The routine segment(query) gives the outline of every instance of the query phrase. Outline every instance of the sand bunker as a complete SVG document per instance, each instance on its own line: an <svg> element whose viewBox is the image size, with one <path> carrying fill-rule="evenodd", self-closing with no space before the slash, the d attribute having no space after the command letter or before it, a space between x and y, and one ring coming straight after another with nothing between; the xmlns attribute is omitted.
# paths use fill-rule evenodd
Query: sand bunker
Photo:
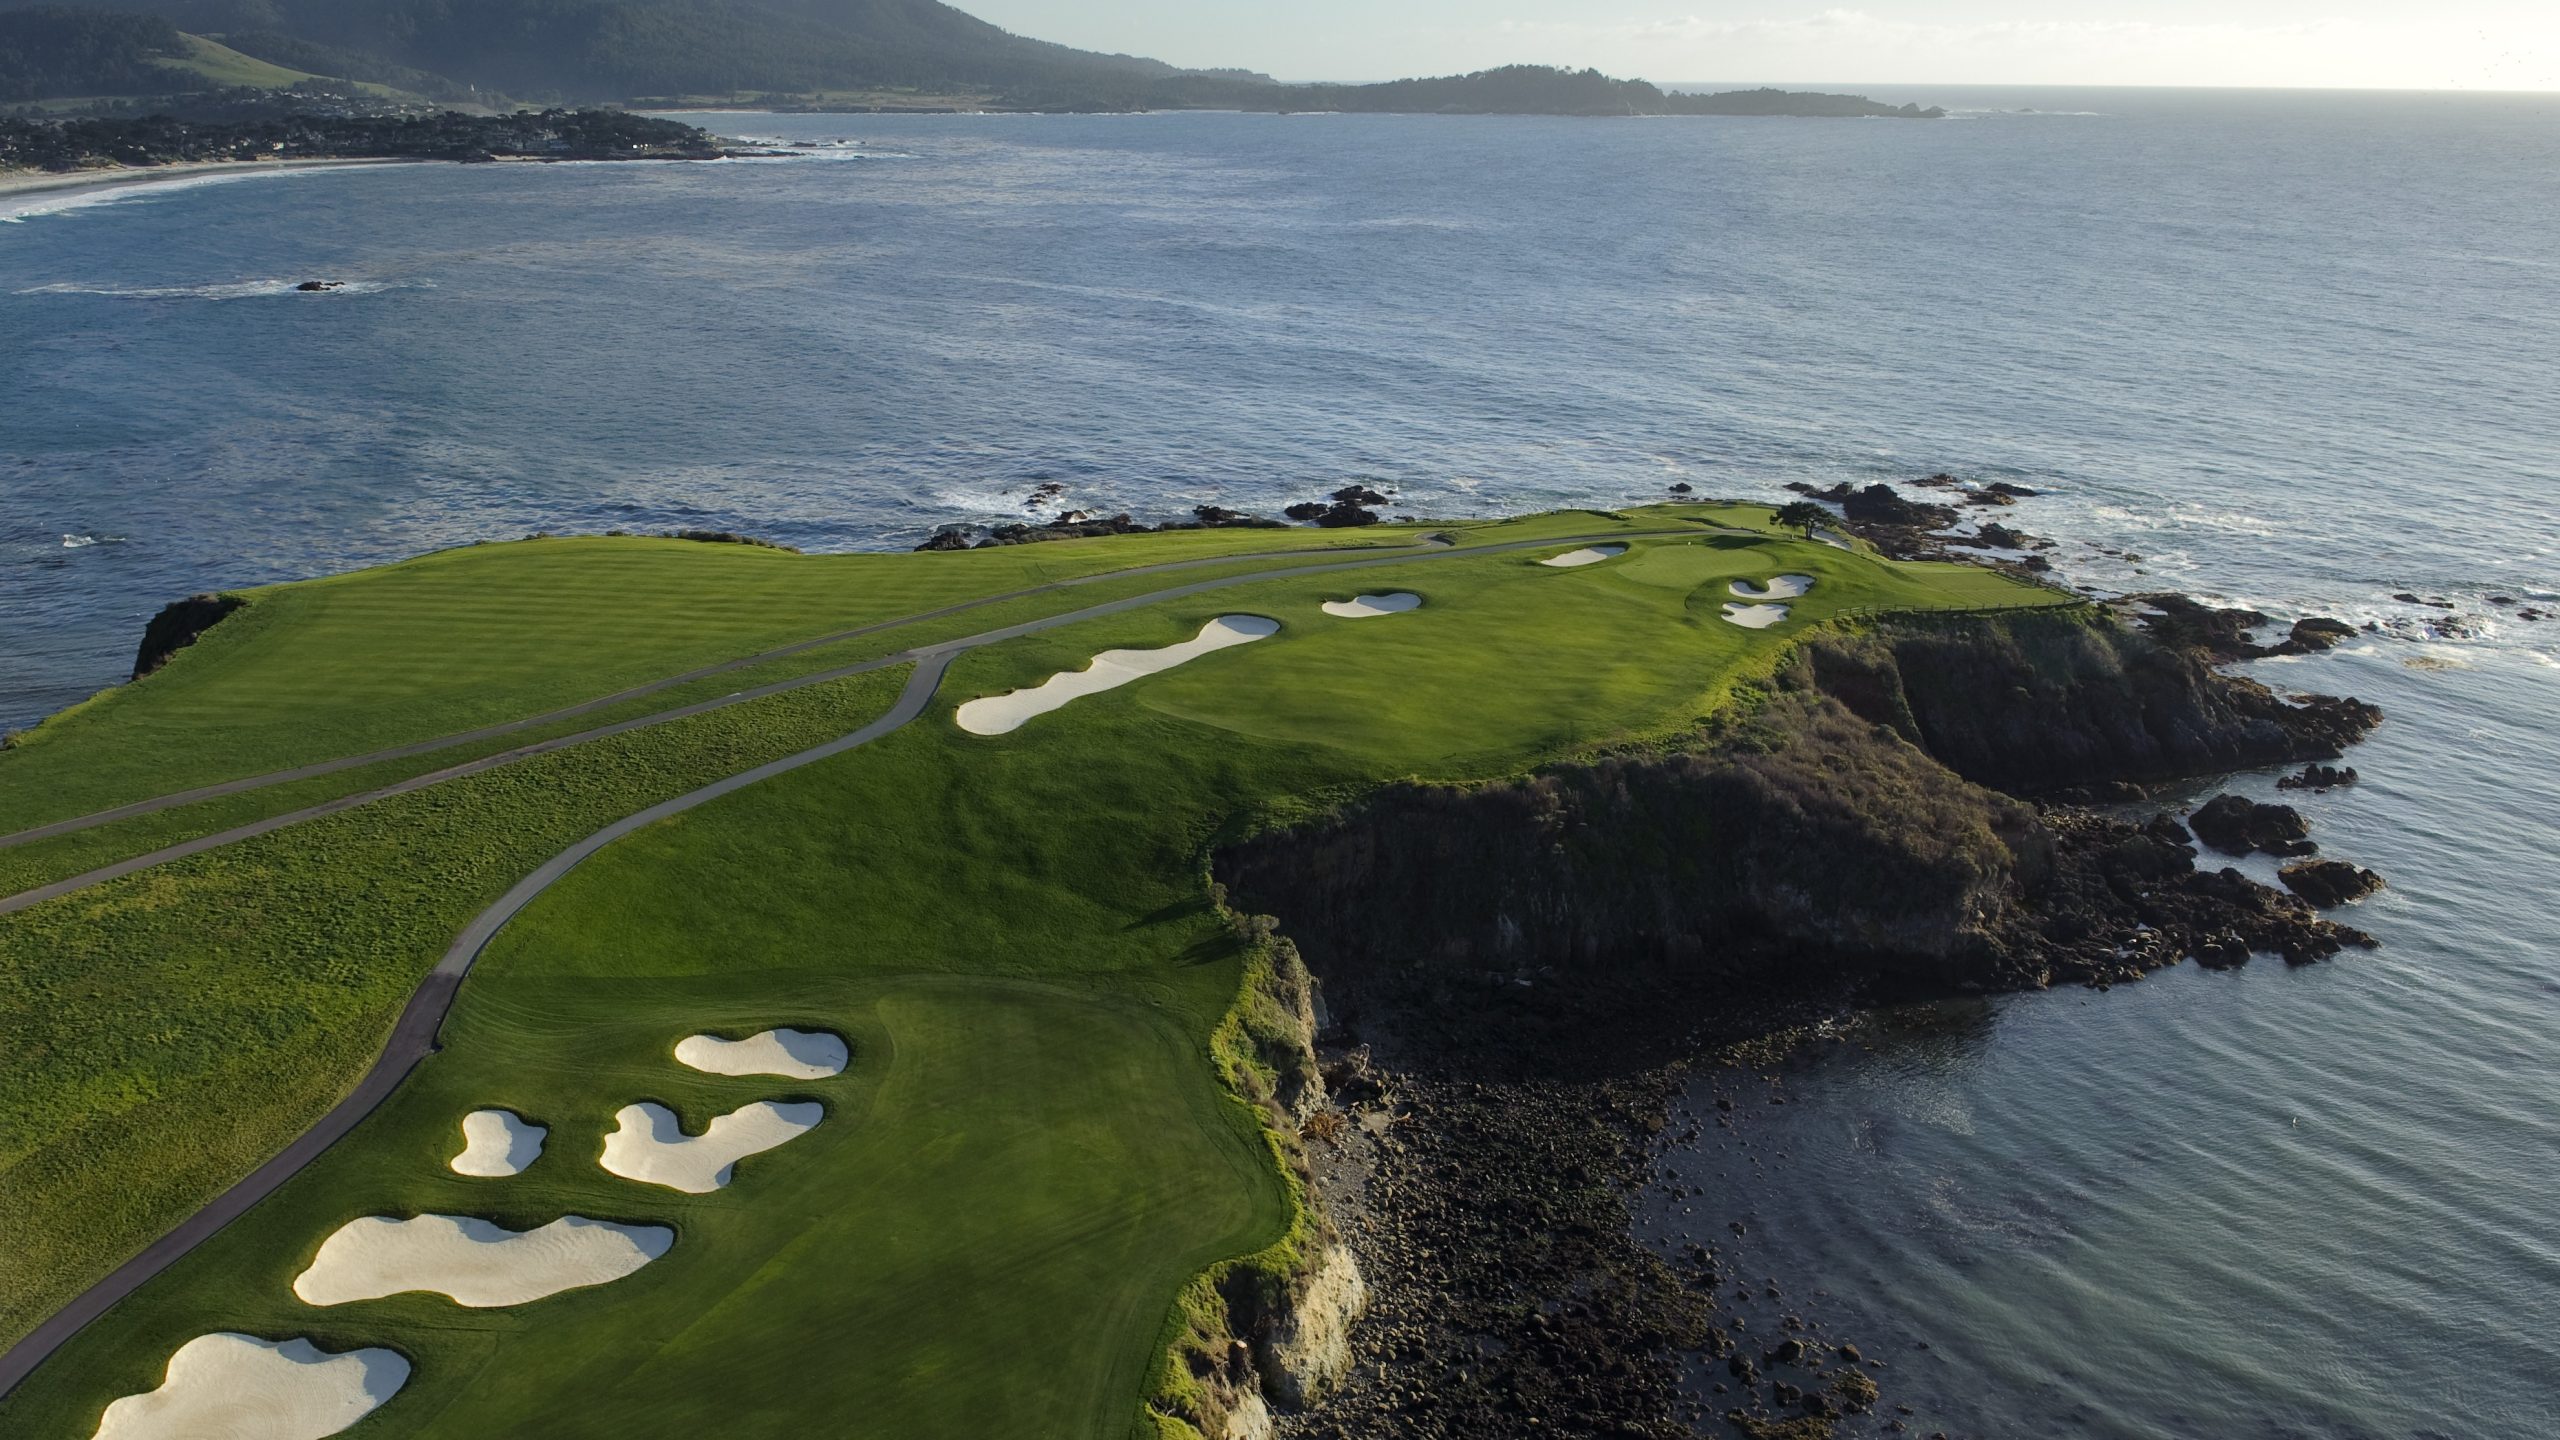
<svg viewBox="0 0 2560 1440"><path fill-rule="evenodd" d="M685 1136L679 1117L664 1107L650 1102L627 1106L616 1113L617 1130L607 1137L600 1164L612 1174L693 1194L708 1193L729 1185L736 1160L778 1147L815 1127L823 1117L824 1107L815 1103L786 1104L759 1102L713 1120L700 1137Z"/></svg>
<svg viewBox="0 0 2560 1440"><path fill-rule="evenodd" d="M1154 651L1114 650L1100 653L1084 671L1058 673L1040 686L965 702L957 711L956 723L970 733L989 736L1010 733L1034 717L1061 708L1072 700L1118 687L1213 652L1265 638L1279 631L1278 622L1255 616L1226 616L1210 621L1193 640Z"/></svg>
<svg viewBox="0 0 2560 1440"><path fill-rule="evenodd" d="M1422 603L1421 597L1408 591L1387 594L1359 596L1350 600L1324 602L1321 607L1326 614L1342 618L1371 618L1409 612L1419 608Z"/></svg>
<svg viewBox="0 0 2560 1440"><path fill-rule="evenodd" d="M466 1308L490 1308L522 1304L566 1291L617 1281L668 1252L675 1232L665 1227L621 1225L572 1215L521 1235L479 1218L426 1215L404 1220L370 1216L349 1222L324 1242L311 1266L293 1281L295 1295L314 1306L338 1305L411 1291L439 1292Z"/></svg>
<svg viewBox="0 0 2560 1440"><path fill-rule="evenodd" d="M1755 630L1769 628L1784 621L1790 613L1790 607L1782 604L1745 604L1737 602L1726 602L1723 607L1723 618L1730 623Z"/></svg>
<svg viewBox="0 0 2560 1440"><path fill-rule="evenodd" d="M411 1363L395 1351L377 1348L332 1355L301 1338L272 1343L236 1333L218 1332L191 1340L170 1357L163 1386L151 1392L120 1398L106 1408L93 1440L320 1440L350 1428L397 1393L411 1375Z"/></svg>
<svg viewBox="0 0 2560 1440"><path fill-rule="evenodd" d="M1541 564L1549 567L1568 568L1590 565L1614 558L1625 553L1627 547L1620 545L1604 545L1579 549L1543 560Z"/></svg>
<svg viewBox="0 0 2560 1440"><path fill-rule="evenodd" d="M1764 587L1749 581L1737 580L1730 585L1730 593L1747 600L1758 601L1799 598L1809 593L1815 584L1813 577L1795 574L1777 576Z"/></svg>
<svg viewBox="0 0 2560 1440"><path fill-rule="evenodd" d="M461 1121L466 1148L448 1163L453 1172L471 1177L502 1178L520 1174L541 1155L547 1130L503 1109L486 1109L470 1113Z"/></svg>
<svg viewBox="0 0 2560 1440"><path fill-rule="evenodd" d="M849 1048L843 1039L831 1033L781 1029L762 1032L743 1040L731 1041L708 1035L693 1035L675 1045L674 1056L678 1062L702 1072L726 1076L771 1076L803 1080L829 1078L842 1074L850 1061Z"/></svg>

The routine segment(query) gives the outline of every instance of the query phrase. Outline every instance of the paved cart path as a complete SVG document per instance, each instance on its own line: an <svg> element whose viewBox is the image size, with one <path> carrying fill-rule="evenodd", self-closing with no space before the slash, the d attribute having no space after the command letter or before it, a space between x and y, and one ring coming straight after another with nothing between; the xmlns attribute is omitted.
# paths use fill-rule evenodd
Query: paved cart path
<svg viewBox="0 0 2560 1440"><path fill-rule="evenodd" d="M536 869L467 925L413 995L376 1062L346 1096L278 1154L42 1322L0 1358L0 1397L16 1386L75 1334L280 1187L376 1110L438 1046L438 1032L472 966L506 924L578 864L628 834L754 784L858 748L905 727L930 707L951 664L961 655L984 646L1187 597L1247 585L1342 572L1535 549L1569 549L1598 540L1692 537L1701 532L1689 529L1544 539L1465 548L1435 548L1220 577L1099 604L766 687L495 756L193 841L0 902L0 914L203 850L578 742L782 691L899 665L916 667L896 702L878 719L835 741L731 776L631 815L574 844Z"/></svg>

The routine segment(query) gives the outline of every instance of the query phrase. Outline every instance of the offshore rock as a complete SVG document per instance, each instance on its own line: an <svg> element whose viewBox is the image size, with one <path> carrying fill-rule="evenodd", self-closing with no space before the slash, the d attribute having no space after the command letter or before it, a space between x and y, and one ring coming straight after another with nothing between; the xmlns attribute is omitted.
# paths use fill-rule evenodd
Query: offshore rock
<svg viewBox="0 0 2560 1440"><path fill-rule="evenodd" d="M1841 498L1846 518L1854 523L1904 529L1927 530L1954 524L1957 513L1953 507L1920 503L1907 500L1889 486L1879 483L1848 493Z"/></svg>
<svg viewBox="0 0 2560 1440"><path fill-rule="evenodd" d="M2374 872L2337 860L2322 860L2283 867L2278 876L2286 888L2319 909L2335 909L2362 899L2384 888L2384 879Z"/></svg>
<svg viewBox="0 0 2560 1440"><path fill-rule="evenodd" d="M2340 767L2322 764L2308 765L2299 773L2282 777L2276 783L2280 790L2298 791L2302 790L2319 791L2352 786L2359 782L2360 776L2354 767Z"/></svg>
<svg viewBox="0 0 2560 1440"><path fill-rule="evenodd" d="M2308 617L2294 623L2289 637L2293 645L2306 652L2326 651L2360 633L2347 623L2328 617Z"/></svg>
<svg viewBox="0 0 2560 1440"><path fill-rule="evenodd" d="M2281 856L2298 856L2313 853L2307 820L2294 807L2254 802L2242 796L2224 794L2203 806L2190 817L2190 827L2207 845L2227 855L2245 856L2255 851Z"/></svg>

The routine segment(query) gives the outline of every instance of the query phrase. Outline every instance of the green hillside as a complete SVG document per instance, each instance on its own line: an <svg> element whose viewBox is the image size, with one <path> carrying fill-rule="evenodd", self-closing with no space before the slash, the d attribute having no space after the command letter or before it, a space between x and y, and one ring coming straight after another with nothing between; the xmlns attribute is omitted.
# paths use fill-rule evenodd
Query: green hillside
<svg viewBox="0 0 2560 1440"><path fill-rule="evenodd" d="M68 98L154 97L233 89L283 90L326 78L355 79L360 90L384 99L437 88L439 78L388 66L345 65L305 68L253 55L206 37L181 31L163 17L52 7L0 12L0 103L44 102ZM340 58L320 47L277 46L287 59L321 62Z"/></svg>
<svg viewBox="0 0 2560 1440"><path fill-rule="evenodd" d="M255 58L198 35L181 34L182 53L172 61L170 67L196 76L206 85L219 87L285 88L318 77L312 72L291 69Z"/></svg>
<svg viewBox="0 0 2560 1440"><path fill-rule="evenodd" d="M189 34L214 36L245 52L290 68L307 66L432 94L495 92L531 99L612 100L636 96L817 91L871 86L996 91L1025 87L1085 86L1117 94L1176 72L1159 62L1096 54L1016 36L934 0L444 0L428 6L408 0L80 0L84 11L146 11ZM24 0L0 0L0 9L27 8Z"/></svg>

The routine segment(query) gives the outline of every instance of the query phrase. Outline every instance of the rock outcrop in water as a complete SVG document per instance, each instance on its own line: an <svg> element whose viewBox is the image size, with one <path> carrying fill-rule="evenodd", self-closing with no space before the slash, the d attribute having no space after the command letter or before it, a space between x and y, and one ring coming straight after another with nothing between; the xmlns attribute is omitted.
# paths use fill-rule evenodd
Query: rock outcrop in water
<svg viewBox="0 0 2560 1440"><path fill-rule="evenodd" d="M1038 525L1017 522L996 526L981 533L975 525L957 524L942 526L929 538L913 548L918 551L951 551L1113 536L1226 528L1285 529L1282 522L1212 505L1196 507L1191 521L1172 521L1152 526L1136 521L1126 512L1098 519L1082 512L1070 512Z"/></svg>
<svg viewBox="0 0 2560 1440"><path fill-rule="evenodd" d="M2377 873L2341 861L2321 860L2283 867L2278 876L2286 888L2318 908L2333 909L2361 900L2383 889L2386 883Z"/></svg>
<svg viewBox="0 0 2560 1440"><path fill-rule="evenodd" d="M2309 823L2295 807L2257 802L2235 795L2222 795L2199 808L2187 822L2197 837L2214 849L2228 855L2244 857L2257 851L2286 858L2311 854L2316 848L2309 839Z"/></svg>
<svg viewBox="0 0 2560 1440"><path fill-rule="evenodd" d="M1915 991L1974 991L2122 980L2239 942L2298 962L2324 958L2366 937L2320 920L2301 902L2230 872L2199 872L2193 849L2150 829L2064 806L2040 810L1968 781L1901 736L1815 694L1780 700L1738 744L1713 753L1613 760L1489 787L1394 787L1328 824L1252 841L1221 856L1219 874L1242 902L1279 916L1330 987L1528 985L1572 997L1596 971L1616 982L1674 971L1756 989L1822 990L1858 978Z"/></svg>
<svg viewBox="0 0 2560 1440"><path fill-rule="evenodd" d="M2351 699L2307 697L2288 703L2259 683L2213 670L2207 654L2082 615L2025 615L1999 618L1896 619L1861 634L1817 641L1807 651L1814 686L1872 723L1887 726L1966 779L2014 794L2039 795L2115 782L2155 782L2266 765L2334 759L2381 721L2379 709Z"/></svg>

